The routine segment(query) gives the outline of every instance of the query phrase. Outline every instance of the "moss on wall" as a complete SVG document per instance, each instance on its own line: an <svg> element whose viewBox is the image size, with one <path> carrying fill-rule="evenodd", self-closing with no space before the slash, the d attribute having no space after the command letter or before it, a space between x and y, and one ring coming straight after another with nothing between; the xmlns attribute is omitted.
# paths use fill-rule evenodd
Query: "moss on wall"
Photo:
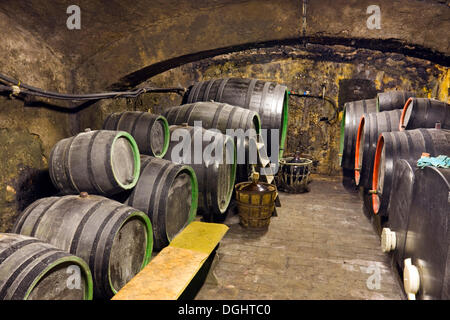
<svg viewBox="0 0 450 320"><path fill-rule="evenodd" d="M28 205L42 196L52 194L52 188L48 174L48 160L51 149L56 142L62 138L68 136L67 115L48 110L29 107L24 107L20 101L0 97L0 232L10 231L15 217Z"/></svg>
<svg viewBox="0 0 450 320"><path fill-rule="evenodd" d="M0 232L8 231L12 226L15 217L18 213L21 199L17 199L23 197L23 190L27 193L32 189L30 178L35 172L32 171L46 170L47 164L47 160L43 153L43 148L41 139L36 135L31 133L25 129L20 130L16 129L0 128L0 143L2 150L0 154L0 190Z"/></svg>
<svg viewBox="0 0 450 320"><path fill-rule="evenodd" d="M69 115L65 113L46 108L43 104L35 103L34 107L24 105L24 101L0 95L0 232L9 231L17 215L30 203L43 195L50 194L52 189L47 171L49 154L54 144L60 139L69 135ZM67 91L69 68L65 65L61 54L49 47L44 40L30 33L16 24L14 20L0 12L0 27L2 34L0 41L0 58L1 72L34 86L56 91Z"/></svg>

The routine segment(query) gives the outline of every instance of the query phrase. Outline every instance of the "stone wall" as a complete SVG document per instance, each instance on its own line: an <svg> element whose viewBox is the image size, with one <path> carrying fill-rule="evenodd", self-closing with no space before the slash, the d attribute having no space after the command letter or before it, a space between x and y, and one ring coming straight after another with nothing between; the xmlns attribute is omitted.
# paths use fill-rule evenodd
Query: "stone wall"
<svg viewBox="0 0 450 320"><path fill-rule="evenodd" d="M3 1L0 5L0 72L39 88L61 92L92 93L116 87L127 88L135 85L188 86L194 81L231 76L260 78L287 84L291 90L307 90L320 95L324 84L327 94L342 106L345 101L371 96L380 91L398 89L414 89L422 96L437 97L448 102L449 92L450 38L449 2L441 0L379 0L382 21L381 29L368 30L366 8L373 3L368 0L327 0L307 1L306 14L303 14L303 1L295 0L197 0L138 1L126 0L110 0L106 6L102 1L78 0L81 11L81 30L67 30L66 23L68 2L63 0L48 1L30 0L26 1ZM84 110L74 113L62 112L59 102L46 100L23 100L0 96L0 232L9 230L19 212L36 198L55 193L48 179L48 159L51 148L58 140L72 135L87 127L99 129L107 113L123 110L148 110L157 113L166 107L179 104L182 98L175 94L147 94L136 99L115 99L84 105ZM288 153L298 149L314 159L317 173L338 174L337 159L338 124L318 121L321 117L331 115L330 105L320 100L293 98L290 104L289 136L287 142Z"/></svg>
<svg viewBox="0 0 450 320"><path fill-rule="evenodd" d="M66 60L74 63L72 76L75 88L82 91L137 85L144 79L178 65L223 53L261 46L267 47L272 43L309 41L309 43L354 45L374 49L409 53L408 55L449 62L450 46L450 22L449 18L450 6L448 0L316 0L167 0L161 1L109 0L106 5L104 1L80 0L69 3L64 0L43 1L39 0L22 1L3 1L0 8L31 33L44 36L51 47L65 54ZM66 9L71 4L77 4L81 10L81 30L68 30L66 26ZM380 7L381 29L368 29L367 24L367 8L372 5Z"/></svg>
<svg viewBox="0 0 450 320"><path fill-rule="evenodd" d="M9 230L17 214L27 205L39 197L53 191L48 179L48 159L51 148L60 139L69 135L68 126L68 115L64 112L53 110L51 106L41 102L28 101L27 105L21 100L0 95L0 232ZM47 45L43 39L35 36L15 23L13 18L0 12L0 29L2 33L0 40L0 58L1 72L34 86L57 91L67 91L66 82L69 78L62 56Z"/></svg>
<svg viewBox="0 0 450 320"><path fill-rule="evenodd" d="M187 64L155 76L142 84L166 87L182 85L186 87L196 81L227 77L246 77L278 82L286 84L290 90L303 92L308 89L312 94L321 95L324 85L326 95L332 98L341 110L345 102L367 98L374 98L378 92L393 90L414 90L420 97L433 97L450 103L449 90L449 69L425 60L405 56L401 54L385 53L378 51L341 46L307 45L306 47L299 45L256 49L227 54ZM287 140L287 154L300 150L304 156L313 158L317 173L336 175L340 172L338 162L339 118L329 123L319 120L323 117L332 118L334 114L332 105L320 99L308 99L291 96L289 107L289 122ZM126 110L149 110L158 114L165 108L180 104L182 99L175 94L147 94L137 99L104 101L80 113L80 127L100 128L105 117L111 112Z"/></svg>

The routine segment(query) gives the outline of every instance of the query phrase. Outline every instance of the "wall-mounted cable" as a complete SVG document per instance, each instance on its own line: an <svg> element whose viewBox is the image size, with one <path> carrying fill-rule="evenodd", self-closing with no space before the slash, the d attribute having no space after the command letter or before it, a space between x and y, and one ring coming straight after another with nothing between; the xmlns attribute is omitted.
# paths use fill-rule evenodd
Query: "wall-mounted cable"
<svg viewBox="0 0 450 320"><path fill-rule="evenodd" d="M144 93L176 93L181 95L185 93L187 89L182 87L171 87L167 88L149 87L145 87L130 91L115 91L90 94L67 94L47 91L22 83L17 80L0 73L0 79L5 85L0 85L0 92L4 92L8 93L12 96L17 96L22 95L27 96L33 96L51 99L77 101L85 101L105 99L116 98L135 98ZM80 106L63 106L60 108L71 109L75 109Z"/></svg>
<svg viewBox="0 0 450 320"><path fill-rule="evenodd" d="M292 96L300 97L305 98L313 98L320 99L326 101L332 105L334 112L333 116L330 120L328 117L322 117L321 116L320 121L324 121L328 124L331 124L333 121L337 119L338 115L338 109L336 104L334 100L330 97L325 95L324 92L321 96L317 95L312 95L309 91L305 91L302 93L297 92L293 91L289 91L289 95Z"/></svg>

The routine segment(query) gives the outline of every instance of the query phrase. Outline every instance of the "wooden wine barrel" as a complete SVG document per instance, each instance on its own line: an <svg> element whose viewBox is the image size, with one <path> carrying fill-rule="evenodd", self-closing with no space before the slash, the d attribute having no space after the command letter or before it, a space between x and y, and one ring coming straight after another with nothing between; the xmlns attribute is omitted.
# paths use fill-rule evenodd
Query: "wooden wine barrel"
<svg viewBox="0 0 450 320"><path fill-rule="evenodd" d="M412 97L415 97L415 93L411 92L403 91L390 91L386 92L378 93L377 98L377 110L380 112L384 111L388 111L396 109L403 109L404 106L407 100Z"/></svg>
<svg viewBox="0 0 450 320"><path fill-rule="evenodd" d="M399 109L396 110L365 114L361 118L358 129L355 150L355 181L356 185L366 188L370 188L372 183L373 161L378 140L379 135L383 132L390 132L399 131L398 125L402 111Z"/></svg>
<svg viewBox="0 0 450 320"><path fill-rule="evenodd" d="M373 211L372 194L370 193L371 189L361 187L359 190L363 203L363 212L366 217L371 223L373 227L374 232L378 235L380 236L382 232L382 228L386 225L387 219L386 217L380 215L376 215Z"/></svg>
<svg viewBox="0 0 450 320"><path fill-rule="evenodd" d="M219 221L224 218L227 209L233 193L236 174L236 157L233 139L216 131L208 130L199 127L183 126L170 126L171 139L168 151L165 156L166 159L176 163L180 163L187 164L192 167L196 175L198 183L198 213L203 215L204 219L208 221ZM218 159L207 159L201 156L210 151L210 144L209 139L201 139L206 136L213 137L218 144L216 148L222 148L222 156L219 160L220 153L214 157ZM203 141L196 145L195 141ZM186 147L181 150L181 146Z"/></svg>
<svg viewBox="0 0 450 320"><path fill-rule="evenodd" d="M160 115L155 115L147 112L129 111L119 113L112 113L104 121L103 129L108 130L112 130L125 131L131 134L135 140L139 149L140 153L160 158L164 156L167 150L169 141L169 136L168 123L165 117Z"/></svg>
<svg viewBox="0 0 450 320"><path fill-rule="evenodd" d="M82 193L78 196L74 195L44 198L32 203L18 218L13 228L13 232L38 238L81 258L88 263L93 276L94 286L94 297L99 298L110 298L147 264L151 256L153 243L152 226L146 214L133 208L103 197Z"/></svg>
<svg viewBox="0 0 450 320"><path fill-rule="evenodd" d="M59 249L54 246L34 238L16 234L0 233L0 300L92 300L92 277L88 265L81 259Z"/></svg>
<svg viewBox="0 0 450 320"><path fill-rule="evenodd" d="M77 194L81 192L104 195L112 195L133 188L137 182L139 175L140 165L139 150L133 138L129 133L122 131L97 130L84 132L73 137L61 140L54 146L50 155L49 170L52 183L64 194Z"/></svg>
<svg viewBox="0 0 450 320"><path fill-rule="evenodd" d="M247 181L251 172L250 149L253 142L256 146L256 134L260 134L261 128L260 120L257 113L253 111L239 107L232 106L224 103L206 102L199 102L191 104L187 104L176 107L169 108L164 113L170 125L181 125L186 123L190 126L194 126L194 121L201 121L202 127L206 129L217 129L227 135L227 129L243 129L242 135L235 131L234 140L238 152L245 152L245 162L237 165L237 174L236 179L238 182ZM248 131L248 135L244 137L244 133L248 130L254 130L257 132ZM239 146L243 145L243 149Z"/></svg>
<svg viewBox="0 0 450 320"><path fill-rule="evenodd" d="M413 200L414 185L416 180L415 176L418 169L413 162L411 163L403 159L397 159L394 166L393 188L387 211L388 211L389 221L387 224L387 228L383 229L382 236L382 245L384 251L387 252L392 251L392 257L394 264L399 270L403 269L405 243L410 212ZM387 239L390 237L395 237L395 240ZM388 240L391 244L387 244Z"/></svg>
<svg viewBox="0 0 450 320"><path fill-rule="evenodd" d="M372 184L372 197L374 213L387 216L387 210L392 190L392 184L395 160L402 159L415 162L421 157L422 153L428 153L433 157L444 154L448 154L450 150L450 131L446 130L432 129L417 129L394 132L385 132L381 134L378 140L375 156Z"/></svg>
<svg viewBox="0 0 450 320"><path fill-rule="evenodd" d="M419 290L416 295L416 299L422 300L428 300L432 299L441 300L450 300L450 241L449 201L450 187L450 169L437 168L433 167L427 167L416 172L414 191L406 237L404 259L411 258L412 264L419 269L420 281L420 285Z"/></svg>
<svg viewBox="0 0 450 320"><path fill-rule="evenodd" d="M154 242L154 248L158 250L168 245L174 237L196 218L198 199L198 185L196 176L194 171L190 166L174 164L170 161L147 156L141 156L141 174L138 183L125 203L130 206L147 213L152 223Z"/></svg>
<svg viewBox="0 0 450 320"><path fill-rule="evenodd" d="M243 130L254 129L256 134L260 133L261 127L260 119L258 113L247 109L230 105L225 103L209 102L195 102L197 103L187 104L166 109L163 113L170 125L179 125L186 123L191 126L194 126L194 121L202 121L202 127L206 129L210 129L214 128L219 130L225 135L227 129L245 129Z"/></svg>
<svg viewBox="0 0 450 320"><path fill-rule="evenodd" d="M286 86L271 82L254 79L236 78L228 78L224 79L218 79L194 83L188 90L183 99L183 104L187 104L200 101L211 101L222 102L252 110L258 113L261 119L261 128L269 130L267 135L268 139L267 149L270 153L271 148L270 139L270 129L275 129L279 130L279 158L282 158L286 139L288 122L288 106L289 94Z"/></svg>
<svg viewBox="0 0 450 320"><path fill-rule="evenodd" d="M377 112L376 105L376 99L370 99L366 100L362 100L345 103L340 127L339 162L343 170L343 184L348 191L355 191L354 171L355 159L355 148L358 128L360 119L363 114Z"/></svg>
<svg viewBox="0 0 450 320"><path fill-rule="evenodd" d="M435 128L436 123L440 123L441 129L450 129L450 105L444 102L435 99L415 98L409 98L403 109L399 126L400 131L421 128Z"/></svg>

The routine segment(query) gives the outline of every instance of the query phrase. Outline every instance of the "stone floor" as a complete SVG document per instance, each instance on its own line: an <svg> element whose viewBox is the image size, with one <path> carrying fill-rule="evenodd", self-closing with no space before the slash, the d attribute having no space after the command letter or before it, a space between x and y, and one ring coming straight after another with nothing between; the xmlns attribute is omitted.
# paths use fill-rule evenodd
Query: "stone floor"
<svg viewBox="0 0 450 320"><path fill-rule="evenodd" d="M350 194L345 191L338 179L315 177L309 193L295 195L280 193L282 207L278 209L278 216L271 219L271 223L267 231L250 231L241 227L237 216L229 217L226 222L230 229L222 241L218 251L218 261L214 270L218 284L208 280L197 295L195 299L402 299L401 289L390 266L390 258L380 250L379 239L362 210L362 202L357 194Z"/></svg>

